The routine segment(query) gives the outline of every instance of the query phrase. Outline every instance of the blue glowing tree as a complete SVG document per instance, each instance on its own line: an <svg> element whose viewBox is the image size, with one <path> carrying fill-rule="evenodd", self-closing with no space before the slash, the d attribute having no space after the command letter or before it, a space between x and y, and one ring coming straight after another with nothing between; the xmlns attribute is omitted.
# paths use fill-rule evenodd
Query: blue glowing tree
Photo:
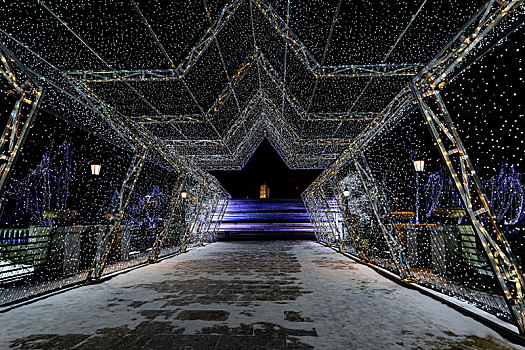
<svg viewBox="0 0 525 350"><path fill-rule="evenodd" d="M52 224L52 220L44 218L43 212L52 209L66 209L69 195L69 186L71 178L71 170L73 150L70 142L66 141L58 147L58 152L54 153L53 143L49 144L46 152L42 157L40 162L35 168L30 170L26 176L20 179L13 177L10 181L9 185L5 192L1 206L5 206L9 200L12 202L15 208L15 214L8 218L4 218L4 223L10 225L16 224L26 220L33 224L44 226L48 226ZM60 157L59 161L55 160Z"/></svg>
<svg viewBox="0 0 525 350"><path fill-rule="evenodd" d="M497 221L503 221L507 224L516 224L524 219L524 215L523 206L524 202L525 188L524 184L521 182L522 174L516 171L510 164L503 163L498 173L487 180L482 181L487 196L491 204Z"/></svg>

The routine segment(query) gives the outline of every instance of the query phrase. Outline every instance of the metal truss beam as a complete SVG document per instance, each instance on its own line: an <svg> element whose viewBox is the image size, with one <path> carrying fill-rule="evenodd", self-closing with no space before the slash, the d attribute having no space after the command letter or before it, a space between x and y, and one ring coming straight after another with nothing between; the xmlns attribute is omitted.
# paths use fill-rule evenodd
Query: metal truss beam
<svg viewBox="0 0 525 350"><path fill-rule="evenodd" d="M299 117L300 120L307 121L365 121L373 120L379 113L375 112L345 112L309 113L287 88L271 64L261 52L259 59L261 67L274 84L280 91L283 96L294 109Z"/></svg>
<svg viewBox="0 0 525 350"><path fill-rule="evenodd" d="M226 25L244 0L231 0L224 7L216 20L208 29L198 42L190 51L176 68L168 69L135 70L103 71L69 71L64 73L82 81L91 82L126 81L130 82L135 81L152 81L175 80L182 79L199 59L220 32Z"/></svg>
<svg viewBox="0 0 525 350"><path fill-rule="evenodd" d="M218 206L220 206L219 214L218 215L216 210L214 214L214 220L212 217L213 223L212 236L212 240L215 241L219 226L223 219L224 215L229 203L229 199L223 199L218 201Z"/></svg>
<svg viewBox="0 0 525 350"><path fill-rule="evenodd" d="M501 1L489 0L462 28L455 36L414 78L419 90L423 94L436 88L443 88L447 81L447 78L465 58L482 40L486 36L490 34L504 18L509 18L509 14L517 9L522 4L523 0ZM417 103L411 91L411 87L407 86L393 99L381 113L370 122L360 135L353 140L348 149L342 153L332 165L323 172L317 180L322 181L328 176L350 162L354 152L365 150L369 143L391 129L391 127L407 116Z"/></svg>
<svg viewBox="0 0 525 350"><path fill-rule="evenodd" d="M35 118L36 113L40 106L44 93L43 87L39 83L37 79L30 74L24 65L8 50L0 42L0 73L6 80L13 90L9 92L17 98L12 111L8 118L3 132L0 138L0 193L1 193L9 177L14 164L17 158Z"/></svg>
<svg viewBox="0 0 525 350"><path fill-rule="evenodd" d="M213 203L212 205L207 207L206 214L204 222L204 227L203 229L201 225L201 229L200 238L201 242L204 242L204 237L209 243L213 242L214 238L214 235L212 231L210 236L210 229L212 225L214 216L220 201L218 197L213 197L212 199Z"/></svg>
<svg viewBox="0 0 525 350"><path fill-rule="evenodd" d="M206 225L209 212L208 207L207 209L206 202L207 202L204 197L199 212L197 215L192 232L193 232L194 236L193 242L199 242L199 245L204 245L207 239L206 234L206 230L202 227Z"/></svg>
<svg viewBox="0 0 525 350"><path fill-rule="evenodd" d="M158 82L178 80L182 79L182 76L178 74L178 69L140 69L138 70L101 70L93 71L89 70L81 71L63 71L64 74L73 79L89 83L104 83L127 82Z"/></svg>
<svg viewBox="0 0 525 350"><path fill-rule="evenodd" d="M119 195L119 199L112 211L111 221L101 241L98 246L97 252L88 275L88 280L96 280L101 278L106 262L114 243L118 236L122 231L121 225L137 181L139 177L147 154L147 150L139 150L135 154L129 167L125 178L122 184Z"/></svg>
<svg viewBox="0 0 525 350"><path fill-rule="evenodd" d="M152 115L132 116L129 118L133 121L140 124L160 124L183 123L203 123L202 116L199 114L187 114L185 115Z"/></svg>
<svg viewBox="0 0 525 350"><path fill-rule="evenodd" d="M479 10L461 29L424 68L417 76L414 80L419 81L420 90L423 86L422 83L426 82L426 90L442 89L450 79L452 73L479 44L487 36L493 33L495 28L514 11L523 4L523 0L488 0Z"/></svg>
<svg viewBox="0 0 525 350"><path fill-rule="evenodd" d="M305 145L322 145L323 147L333 145L345 145L352 144L352 139L336 138L311 138L307 139L301 139L298 144ZM323 153L325 152L320 152Z"/></svg>
<svg viewBox="0 0 525 350"><path fill-rule="evenodd" d="M263 100L265 103L266 109L274 115L276 123L280 128L275 128L276 133L282 135L287 134L289 139L291 139L293 143L297 145L301 143L301 140L299 136L289 123L285 119L273 101L264 93ZM267 118L267 122L271 125L274 124Z"/></svg>
<svg viewBox="0 0 525 350"><path fill-rule="evenodd" d="M424 65L419 63L413 64L391 64L379 63L381 64L363 65L353 65L331 66L322 66L314 73L316 77L321 78L343 77L347 78L368 77L378 77L376 78L385 77L408 76L413 76L417 74Z"/></svg>
<svg viewBox="0 0 525 350"><path fill-rule="evenodd" d="M323 205L323 209L320 210L325 214L326 223L327 222L331 232L336 234L337 242L339 244L342 242L341 233L335 222L334 218L334 214L332 208L323 188L318 187L316 190L318 196ZM326 242L331 245L333 242Z"/></svg>
<svg viewBox="0 0 525 350"><path fill-rule="evenodd" d="M365 252L363 248L363 244L359 235L356 225L355 218L352 217L348 211L347 205L347 201L345 198L343 207L340 208L343 214L343 224L347 231L348 235L354 246L356 252L359 259L364 262L368 262L369 259Z"/></svg>
<svg viewBox="0 0 525 350"><path fill-rule="evenodd" d="M415 99L409 87L405 87L387 106L387 107L372 120L358 136L350 140L348 148L340 154L334 162L316 179L312 185L325 181L349 163L353 161L355 152L363 152L371 142L390 130L393 126L409 114L410 111L416 108Z"/></svg>
<svg viewBox="0 0 525 350"><path fill-rule="evenodd" d="M219 33L226 25L240 6L243 0L231 0L226 4L212 26L210 27L196 45L192 48L188 54L178 67L178 71L180 75L185 75L209 46L211 43Z"/></svg>
<svg viewBox="0 0 525 350"><path fill-rule="evenodd" d="M139 69L135 70L86 70L64 71L63 73L74 79L88 83L142 82L160 82L181 80L183 75L178 74L178 69ZM342 77L346 78L369 77L415 76L423 67L423 64L417 64L413 65L407 64L375 64L371 65L322 66L310 71L318 78L323 78Z"/></svg>
<svg viewBox="0 0 525 350"><path fill-rule="evenodd" d="M253 66L260 54L260 51L256 48L253 52L242 64L233 78L222 91L214 103L208 110L203 119L211 121L215 113L222 107L232 94L234 94L234 90L239 84L251 66Z"/></svg>
<svg viewBox="0 0 525 350"><path fill-rule="evenodd" d="M413 76L417 74L424 65L420 63L404 64L388 64L364 65L321 66L307 48L291 30L283 19L278 15L270 4L264 0L255 0L255 4L257 5L264 16L285 41L312 74L319 78L344 77L380 77L403 76Z"/></svg>
<svg viewBox="0 0 525 350"><path fill-rule="evenodd" d="M121 115L103 101L95 94L91 90L87 85L72 80L72 85L90 106L95 111L125 140L131 144L135 149L147 149L152 148L158 152L158 154L176 170L180 172L186 172L199 181L205 181L211 184L220 192L224 194L227 193L217 181L208 174L188 161L188 159L178 154L172 147L168 147L161 139L155 137L145 129L144 125L132 122L128 117Z"/></svg>
<svg viewBox="0 0 525 350"><path fill-rule="evenodd" d="M134 82L155 82L176 81L180 80L184 77L177 74L177 69L149 69L127 70L110 70L85 70L65 71L61 72L72 79L86 83L111 83ZM244 63L239 70L241 71L253 61L254 54L248 57L251 58ZM255 53L260 52L256 48ZM227 85L230 86L229 82Z"/></svg>
<svg viewBox="0 0 525 350"><path fill-rule="evenodd" d="M232 80L229 80L227 84L213 103L206 112L199 114L161 115L130 116L130 119L141 124L157 124L197 122L212 121L214 116L229 99L232 95L235 96L235 90L238 86L250 68L256 61L260 54L259 50L255 49L252 54L247 57L238 69ZM82 85L88 87L90 83L111 82L121 82L125 83L136 82L180 80L176 77L167 75L161 79L158 72L168 70L152 70L133 71L126 70L120 71L106 70L108 71L66 71L62 72L70 81L76 85Z"/></svg>
<svg viewBox="0 0 525 350"><path fill-rule="evenodd" d="M308 215L313 225L314 231L315 236L318 241L321 241L321 232L320 228L318 224L317 216L318 212L313 205L312 200L312 199L309 192L304 192L300 195L305 205L305 207L308 213Z"/></svg>
<svg viewBox="0 0 525 350"><path fill-rule="evenodd" d="M521 27L525 24L525 15L521 14L518 20L513 21L512 25L508 26L502 31L495 34L484 40L484 46L475 51L475 53L468 56L455 71L450 73L447 77L447 81L448 83L454 80L458 76L468 69L470 66L478 61L491 51L504 40Z"/></svg>
<svg viewBox="0 0 525 350"><path fill-rule="evenodd" d="M329 234L329 230L327 228L328 224L326 222L323 218L323 207L320 203L319 205L320 197L313 194L317 190L310 187L308 190L303 193L303 200L307 203L306 206L308 209L310 214L310 218L315 228L316 234L316 240L323 242L330 242Z"/></svg>
<svg viewBox="0 0 525 350"><path fill-rule="evenodd" d="M473 227L482 244L493 271L500 285L512 316L516 322L521 334L525 334L525 305L524 292L525 282L522 274L518 267L507 240L496 224L492 210L484 193L478 176L454 124L438 91L427 93L423 96L416 85L412 85L413 91L417 99L426 123L457 188Z"/></svg>
<svg viewBox="0 0 525 350"><path fill-rule="evenodd" d="M257 92L250 100L243 110L239 117L225 135L224 138L224 142L229 142L231 138L235 136L238 131L242 126L246 137L247 135L247 131L244 124L248 117L252 112L256 105L262 100L263 96L263 92L259 89Z"/></svg>
<svg viewBox="0 0 525 350"><path fill-rule="evenodd" d="M395 226L390 220L390 214L384 202L384 194L380 192L364 154L360 151L359 155L355 154L354 161L355 165L365 191L368 197L374 213L377 219L379 227L384 237L393 261L401 279L411 281L417 280L412 271L401 244Z"/></svg>
<svg viewBox="0 0 525 350"><path fill-rule="evenodd" d="M181 195L182 190L186 181L186 176L182 174L179 174L172 191L169 205L162 229L158 230L156 234L154 243L148 259L148 263L154 263L158 260L162 246L166 236L168 235L172 221L177 218L177 210L182 200Z"/></svg>
<svg viewBox="0 0 525 350"><path fill-rule="evenodd" d="M301 120L308 121L369 121L374 119L379 113L377 112L331 112L326 113L307 113L303 116L301 116Z"/></svg>
<svg viewBox="0 0 525 350"><path fill-rule="evenodd" d="M196 139L183 139L185 140L177 139L163 139L163 141L168 147L187 146L225 146L224 142L221 140Z"/></svg>
<svg viewBox="0 0 525 350"><path fill-rule="evenodd" d="M226 64L219 41L216 35L214 39L214 40L219 53L224 73L230 86L230 89L232 89L232 93L239 113L241 113L240 108L240 106L238 98L233 88L231 83L231 79L227 69ZM207 16L208 16L210 23L212 22L212 18L207 4L207 0L203 0L203 2Z"/></svg>

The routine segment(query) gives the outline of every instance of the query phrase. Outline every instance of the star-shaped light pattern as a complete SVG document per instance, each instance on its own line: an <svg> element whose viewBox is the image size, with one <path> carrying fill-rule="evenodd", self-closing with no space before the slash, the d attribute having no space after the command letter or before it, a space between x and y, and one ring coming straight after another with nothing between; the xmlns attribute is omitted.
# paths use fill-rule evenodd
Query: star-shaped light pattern
<svg viewBox="0 0 525 350"><path fill-rule="evenodd" d="M205 170L241 170L262 140L266 137L289 167L327 169L304 195L319 241L346 245L357 255L384 266L405 277L412 274L400 254L395 253L397 243L409 250L405 232L389 238L388 226L397 214L401 218L414 204L414 195L422 195L416 206L417 217L440 223L431 215L438 206L463 206L455 181L443 164L442 157L458 157L457 166L467 167L462 153L467 150L475 168L463 178L470 191L469 180L475 173L490 190L487 196L500 222L523 222L524 189L520 175L524 169L523 118L523 30L517 30L523 22L523 10L511 1L495 1L485 10L483 1L424 0L402 3L383 1L212 0L186 1L183 5L170 1L3 1L0 39L36 76L47 92L41 106L47 111L126 150L151 148L146 157L157 166L193 174L194 197L198 199L207 182L220 186ZM483 271L492 277L487 279L458 261L448 267L456 272L452 278L446 270L427 274L416 272L416 277L437 290L475 302L506 319L516 319L510 301L494 293L497 283L485 256ZM427 131L428 116L446 114L440 101L444 101L466 148L443 145ZM150 197L135 200L143 205L154 198L164 201L169 196L154 187L140 189ZM492 256L505 253L489 241L492 269L513 265ZM426 173L415 174L411 162L418 158L426 159ZM445 140L452 131L435 121ZM468 49L465 55L455 56L454 48ZM454 36L462 29L476 34ZM365 193L372 199L372 206L366 206ZM481 245L477 236L465 234ZM364 151L366 158L361 159L357 151ZM343 189L351 195L344 200ZM472 215L484 215L481 209ZM501 18L492 15L501 11Z"/></svg>
<svg viewBox="0 0 525 350"><path fill-rule="evenodd" d="M444 25L438 15L432 25L425 20L440 8L418 4L399 6L373 2L366 4L341 4L337 1L306 4L262 1L230 1L226 3L193 1L181 6L142 2L30 2L5 5L4 17L19 19L7 23L2 37L27 65L80 100L72 84L80 83L126 118L143 126L145 131L165 141L168 146L207 169L240 169L256 147L262 133L269 138L291 168L323 168L329 165L347 145L387 104L433 54L433 48L442 46L476 8L476 4L461 6L447 13L448 22L456 25ZM66 115L80 107L54 88L54 95L47 98L46 106ZM390 15L390 29L395 34L385 38L377 29L384 25L384 12ZM367 17L367 23L360 24L356 19ZM80 121L93 129L91 120ZM432 26L431 35L421 29ZM139 73L133 77L126 70ZM150 76L139 76L145 70Z"/></svg>

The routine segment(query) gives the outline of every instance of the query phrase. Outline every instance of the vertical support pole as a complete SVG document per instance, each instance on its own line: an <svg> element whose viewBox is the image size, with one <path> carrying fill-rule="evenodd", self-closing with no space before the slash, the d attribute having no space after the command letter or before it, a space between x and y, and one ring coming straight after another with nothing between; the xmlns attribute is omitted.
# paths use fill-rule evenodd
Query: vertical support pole
<svg viewBox="0 0 525 350"><path fill-rule="evenodd" d="M197 223L201 210L202 204L203 204L206 191L207 187L207 183L202 183L198 196L196 200L196 205L195 212L191 221L185 230L182 241L181 246L181 251L185 252L190 241L190 236L192 235Z"/></svg>
<svg viewBox="0 0 525 350"><path fill-rule="evenodd" d="M212 241L215 241L217 233L219 226L223 219L224 215L229 203L229 199L227 198L225 199L219 199L219 202L223 201L222 202L221 208L219 213L215 220L214 227L212 231Z"/></svg>
<svg viewBox="0 0 525 350"><path fill-rule="evenodd" d="M341 236L336 224L332 217L333 215L332 210L329 203L323 188L318 187L318 190L325 208L324 213L325 211L325 216L331 231L337 237L335 237L340 243L341 241Z"/></svg>
<svg viewBox="0 0 525 350"><path fill-rule="evenodd" d="M199 198L199 204L200 202L199 208L196 213L196 214L192 230L189 232L194 232L198 237L198 241L200 245L204 244L202 235L202 231L201 229L205 221L207 209L205 205L207 197L206 195L208 188L204 186L205 190L200 193Z"/></svg>
<svg viewBox="0 0 525 350"><path fill-rule="evenodd" d="M88 276L88 280L93 280L100 279L113 244L118 234L121 230L121 224L135 186L141 172L147 152L145 149L142 154L136 153L134 156L122 185L119 195L119 200L114 211L112 211L118 215L115 217L111 217L113 222L109 224L103 237L99 245Z"/></svg>
<svg viewBox="0 0 525 350"><path fill-rule="evenodd" d="M416 189L415 208L415 220L416 224L419 224L419 217L420 207L420 203L419 196L420 198L419 183L419 172L417 171L415 171L415 185Z"/></svg>
<svg viewBox="0 0 525 350"><path fill-rule="evenodd" d="M221 209L221 212L217 221L216 225L214 229L214 233L215 237L216 237L219 227L223 220L226 212L229 205L229 198L225 198L227 199L223 200L223 205Z"/></svg>
<svg viewBox="0 0 525 350"><path fill-rule="evenodd" d="M210 237L210 229L213 222L213 218L214 216L220 201L220 197L216 196L214 203L211 209L212 210L208 210L208 214L206 220L206 229L204 230L206 237L209 241L210 243L213 242L213 237Z"/></svg>
<svg viewBox="0 0 525 350"><path fill-rule="evenodd" d="M457 188L473 227L482 244L493 271L500 286L511 314L516 323L521 334L525 334L525 301L523 295L524 278L517 265L509 244L495 222L492 210L482 188L481 183L455 126L438 91L431 90L423 95L416 85L412 82L411 87L418 102L425 121Z"/></svg>
<svg viewBox="0 0 525 350"><path fill-rule="evenodd" d="M311 223L314 230L314 233L317 241L321 240L320 230L319 229L319 225L315 216L312 209L311 198L310 199L311 194L308 192L304 192L301 196L303 201Z"/></svg>
<svg viewBox="0 0 525 350"><path fill-rule="evenodd" d="M161 230L157 231L154 243L148 259L148 263L154 263L158 260L162 246L163 242L169 231L173 218L177 215L176 212L181 200L181 196L180 194L184 186L186 176L182 174L179 174L172 191L170 201L168 212L166 217L164 221L164 225Z"/></svg>
<svg viewBox="0 0 525 350"><path fill-rule="evenodd" d="M314 216L315 220L317 224L318 232L318 237L317 237L319 241L326 242L328 233L327 232L326 225L323 224L322 214L323 210L319 204L318 196L315 195L314 191L310 196L310 212L315 215ZM313 206L313 210L311 209Z"/></svg>
<svg viewBox="0 0 525 350"><path fill-rule="evenodd" d="M383 202L382 196L372 174L365 156L361 151L358 159L354 154L354 163L361 180L364 189L368 197L382 233L384 237L396 268L400 276L404 280L413 281L417 280L412 271L401 244L394 224L390 222L390 217L388 211Z"/></svg>
<svg viewBox="0 0 525 350"><path fill-rule="evenodd" d="M310 206L310 201L308 197L308 192L304 191L301 195L302 200L304 204L311 224L314 231L314 234L316 238L316 240L318 240L318 236L317 225L312 213Z"/></svg>

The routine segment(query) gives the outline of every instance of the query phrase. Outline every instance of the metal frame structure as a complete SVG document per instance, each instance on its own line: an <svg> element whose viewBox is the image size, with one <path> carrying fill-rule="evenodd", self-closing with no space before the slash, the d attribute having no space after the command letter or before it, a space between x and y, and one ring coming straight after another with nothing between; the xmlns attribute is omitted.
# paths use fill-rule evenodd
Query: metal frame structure
<svg viewBox="0 0 525 350"><path fill-rule="evenodd" d="M147 150L142 151L138 150L135 154L130 165L120 190L118 200L115 205L111 214L111 220L102 239L99 243L95 257L88 275L88 280L96 280L100 278L106 265L107 260L115 241L118 236L122 234L122 223L133 192L143 167L147 154Z"/></svg>
<svg viewBox="0 0 525 350"><path fill-rule="evenodd" d="M356 226L357 222L353 216L348 214L351 212L349 211L348 198L345 197L344 191L348 190L337 185L333 178L327 183L333 195L333 198L336 202L339 208L340 220L343 226L341 236L342 241L339 242L339 248L341 252L346 252L347 250L345 243L344 229L346 229L347 235L353 244L355 252L361 261L366 262L369 260L363 248L364 248Z"/></svg>
<svg viewBox="0 0 525 350"><path fill-rule="evenodd" d="M361 154L355 156L354 161L355 166L361 180L364 190L368 197L382 234L386 242L394 264L401 278L406 281L415 281L416 279L407 260L394 224L390 221L390 210L385 204L385 194L381 192L373 176L365 156L362 152Z"/></svg>
<svg viewBox="0 0 525 350"><path fill-rule="evenodd" d="M251 67L256 67L260 77L262 72L271 80L282 96L282 100L289 103L302 123L309 123L321 121L334 122L368 122L374 120L379 113L372 111L322 112L312 113L297 100L285 85L286 76L282 77L275 71L260 49L254 42L254 50L252 55L248 56L233 75L214 102L205 112L201 107L202 114L160 115L132 115L125 117L141 126L156 124L203 123L212 127L217 115L233 95L240 116L222 136L216 132L217 138L195 139L173 138L162 141L169 147L187 155L204 169L211 170L240 169L246 162L251 153L239 152L239 138L230 139L240 125L246 132L245 120L252 106L248 104L242 111L235 92ZM131 83L182 81L190 69L209 47L212 40L218 44L217 37L243 3L249 1L240 0L229 2L223 9L220 15L182 63L176 68L163 49L171 65L169 69L109 70L78 70L60 72L74 84L95 94L90 88L90 84L124 84L129 87ZM359 65L324 66L318 62L299 39L290 29L269 3L262 0L249 0L250 8L255 6L271 26L284 40L286 48L290 47L304 65L306 70L316 79L371 78L397 77L404 78L416 75L424 65L422 63L392 64L387 63ZM331 163L350 141L345 137L335 137L311 138L302 136L298 130L294 132L293 142L277 128L266 118L260 118L260 125L264 125L263 130L273 130L272 134L277 143L290 145L277 150L291 168L325 168ZM188 154L189 145L203 145L199 154ZM290 120L281 115L280 120L290 130ZM159 47L163 48L156 35L152 33ZM261 91L256 91L251 99L256 99ZM328 150L329 146L336 147L338 151ZM143 16L135 3L134 8ZM199 151L197 147L192 147L191 151ZM152 28L144 21L151 33ZM282 115L284 106L279 109ZM252 138L251 143L258 142ZM95 96L102 101L101 96ZM148 129L142 129L148 134Z"/></svg>
<svg viewBox="0 0 525 350"><path fill-rule="evenodd" d="M457 76L457 70L462 68L462 63L468 55L475 51L484 37L492 35L498 24L521 5L523 1L499 1L489 0L461 29L453 39L416 75L411 83L398 94L382 112L378 114L359 136L355 138L346 151L342 153L332 165L325 170L303 194L309 212L323 211L322 207L315 205L315 199L323 196L317 192L319 187L337 177L340 172L347 170L348 164L353 162L361 180L381 230L387 242L399 275L403 279L416 280L404 255L403 249L395 232L395 227L390 221L388 210L384 210L375 182L363 154L370 143L388 131L418 105L422 112L424 119L450 173L464 204L473 227L481 242L509 309L511 318L515 321L520 333L525 335L525 301L523 297L524 278L516 263L508 243L493 218L490 206L483 192L478 176L439 93L453 77ZM320 230L324 225L316 215L311 215L312 223ZM331 236L337 237L337 233L332 231ZM327 240L318 236L321 241Z"/></svg>
<svg viewBox="0 0 525 350"><path fill-rule="evenodd" d="M1 194L12 168L22 147L35 118L44 94L43 88L36 77L32 75L24 65L4 46L0 44L0 73L6 80L12 90L7 91L17 99L10 115L7 121L0 140L0 192Z"/></svg>
<svg viewBox="0 0 525 350"><path fill-rule="evenodd" d="M203 184L204 190L200 189L197 193L197 195L190 193L187 198L188 201L192 201L194 204L193 214L189 222L186 226L183 233L181 243L181 251L186 251L190 244L193 240L194 233L198 234L198 230L200 223L200 216L202 215L204 203L208 189L205 183ZM199 242L199 246L203 244L203 241L197 240Z"/></svg>
<svg viewBox="0 0 525 350"><path fill-rule="evenodd" d="M227 198L225 199L220 199L217 203L218 207L220 204L220 209L217 214L217 210L215 210L215 211L212 218L213 225L212 234L212 242L216 240L216 235L217 235L220 224L222 221L229 203L229 199Z"/></svg>
<svg viewBox="0 0 525 350"><path fill-rule="evenodd" d="M297 36L291 30L284 20L278 15L270 4L264 0L254 0L254 2L268 21L282 37L286 41L288 46L292 49L310 72L319 78L332 77L375 77L398 76L415 76L424 65L420 63L410 64L386 64L364 65L322 66L315 58Z"/></svg>
<svg viewBox="0 0 525 350"><path fill-rule="evenodd" d="M414 84L413 91L418 100L423 115L435 142L438 147L464 205L473 227L481 242L489 262L502 290L510 310L520 329L525 329L525 303L524 294L525 281L512 253L509 244L495 222L493 213L482 187L481 183L477 174L454 124L438 91L432 91L424 97Z"/></svg>
<svg viewBox="0 0 525 350"><path fill-rule="evenodd" d="M173 188L169 205L166 216L164 221L164 225L156 234L155 240L148 261L150 263L156 263L160 255L161 248L165 238L169 234L170 226L173 220L181 220L180 213L177 212L178 209L182 200L181 195L182 190L184 186L186 179L184 175L180 174L179 175L176 182Z"/></svg>
<svg viewBox="0 0 525 350"><path fill-rule="evenodd" d="M1 44L1 71L18 99L2 136L0 160L0 192L6 180L41 101L44 87L51 86L100 117L136 154L120 190L116 216L105 232L89 273L89 279L100 279L114 242L120 231L125 213L146 156L151 157L175 170L180 177L174 186L164 225L156 234L149 261L156 262L180 201L179 191L188 185L189 201L181 204L191 210L182 234L182 251L189 245L212 241L227 204L228 194L213 177L202 169L241 169L264 137L268 139L291 168L321 168L326 169L302 195L319 241L340 244L343 236L337 220L342 217L360 258L368 259L348 225L347 211L340 199L342 179L351 166L356 169L396 271L405 281L417 281L407 260L384 198L365 157L365 152L370 144L388 132L411 111L419 106L461 196L478 237L481 241L513 318L521 333L525 335L524 281L503 234L498 229L473 167L439 92L463 68L467 57L475 55L481 43L494 34L501 22L515 20L511 14L522 4L522 0L489 0L428 63L385 63L421 9L422 4L382 61L376 64L331 66L323 64L340 5L333 14L329 38L320 63L290 28L288 3L286 19L281 18L267 0L230 0L213 22L206 0L204 6L211 25L177 67L136 2L129 1L168 64L167 69L117 69L44 0L37 3L83 48L95 57L97 70L62 70L0 27L0 33L45 64L53 73L38 73L24 66ZM234 74L228 73L218 36L244 5L249 6L253 46ZM216 47L227 79L217 96L208 106L203 106L185 80L213 43ZM346 111L310 111L318 82L338 82L357 78L370 78ZM136 85L141 84L180 83L194 109L186 113L169 113L156 106ZM263 18L284 42L283 74L276 70L257 42L254 25L254 8L258 9ZM404 85L390 102L361 111L353 110L373 80L380 78L399 79ZM293 51L308 75L315 80L313 92L307 103L287 85L288 49ZM100 86L123 86L152 113L123 112L95 87ZM331 133L321 136L304 131L317 123L333 123L337 126ZM356 135L337 135L342 123L366 124ZM239 101L240 90L252 75L257 77L248 92L244 107ZM188 125L208 131L204 136L188 136L181 130ZM220 127L221 114L236 116ZM226 106L233 101L234 105L230 111Z"/></svg>

